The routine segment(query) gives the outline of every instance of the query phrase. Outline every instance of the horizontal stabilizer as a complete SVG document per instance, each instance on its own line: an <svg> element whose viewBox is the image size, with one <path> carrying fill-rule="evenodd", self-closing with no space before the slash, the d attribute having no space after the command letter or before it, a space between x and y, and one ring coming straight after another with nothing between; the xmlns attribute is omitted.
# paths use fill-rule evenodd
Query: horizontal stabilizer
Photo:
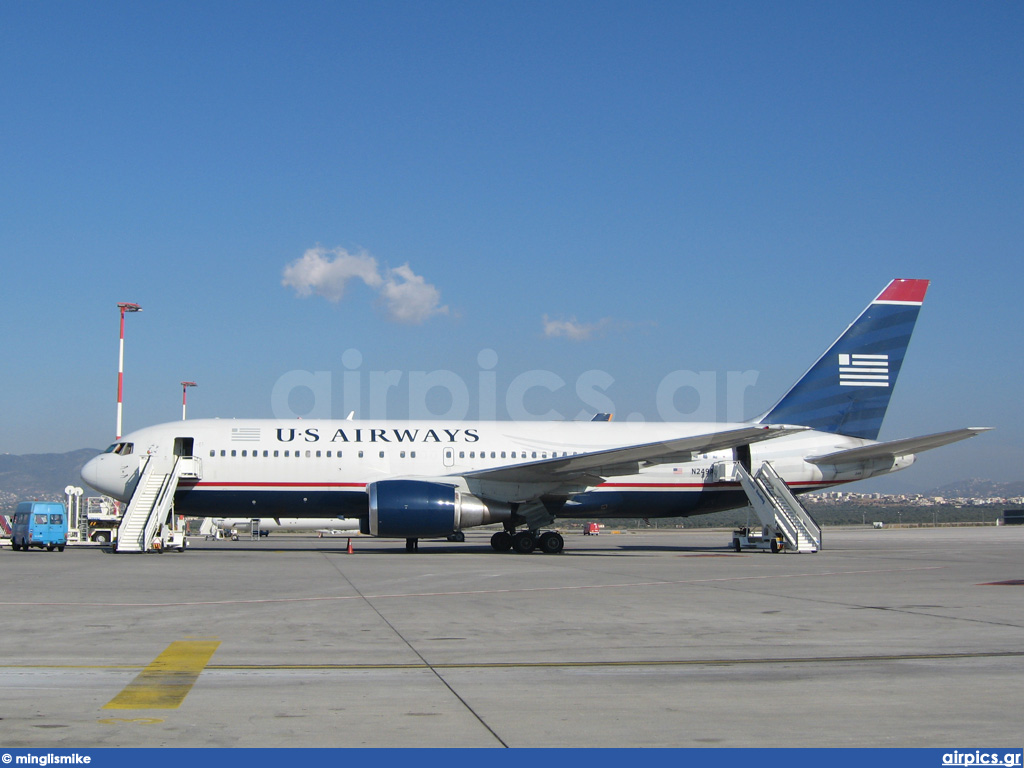
<svg viewBox="0 0 1024 768"><path fill-rule="evenodd" d="M972 437L992 428L985 427L981 428L967 428L917 437L878 443L807 458L806 461L818 465L833 465L865 461L879 458L896 457L919 453Z"/></svg>

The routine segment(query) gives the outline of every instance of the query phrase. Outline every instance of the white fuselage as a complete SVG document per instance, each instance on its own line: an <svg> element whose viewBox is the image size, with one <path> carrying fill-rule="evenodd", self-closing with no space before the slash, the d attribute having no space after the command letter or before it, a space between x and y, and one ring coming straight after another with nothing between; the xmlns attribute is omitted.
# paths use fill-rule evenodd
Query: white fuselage
<svg viewBox="0 0 1024 768"><path fill-rule="evenodd" d="M85 466L81 475L92 487L125 502L131 497L146 455L193 456L195 478L180 480L174 501L177 513L222 517L365 517L368 484L390 478L457 480L473 472L738 428L745 424L592 422L301 421L215 419L172 422L132 432ZM683 516L742 506L747 502L737 483L716 481L713 468L717 462L737 459L732 449L644 467L575 492L559 517ZM897 464L818 467L803 459L872 443L867 440L807 430L749 446L753 466L768 460L795 491L808 491L899 469L911 464L912 456ZM474 493L471 477L465 484Z"/></svg>

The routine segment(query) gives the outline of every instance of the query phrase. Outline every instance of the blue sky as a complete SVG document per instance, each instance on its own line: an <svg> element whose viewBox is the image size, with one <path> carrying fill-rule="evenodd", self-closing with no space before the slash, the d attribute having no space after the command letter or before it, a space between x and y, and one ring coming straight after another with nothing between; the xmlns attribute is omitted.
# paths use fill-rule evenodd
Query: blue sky
<svg viewBox="0 0 1024 768"><path fill-rule="evenodd" d="M399 380L384 403L390 416L407 415L415 381L465 383L467 416L508 416L507 395L514 382L546 382L516 402L529 413L573 417L589 408L575 390L597 381L618 418L660 419L656 389L674 371L708 372L714 390L680 392L673 409L729 416L728 373L757 380L740 394L746 417L768 408L893 276L933 280L881 437L891 439L964 426L997 426L999 431L921 457L916 468L861 490L922 489L961 478L1023 479L1021 249L1024 227L1024 6L1018 3L643 3L579 2L79 3L0 4L0 245L4 318L0 453L57 452L109 444L115 431L118 301L138 302L144 311L127 319L124 431L180 417L180 380L194 380L189 417L270 417L325 409L342 419L351 400L367 415L373 383L395 370ZM449 388L434 387L425 404L436 414L458 406Z"/></svg>

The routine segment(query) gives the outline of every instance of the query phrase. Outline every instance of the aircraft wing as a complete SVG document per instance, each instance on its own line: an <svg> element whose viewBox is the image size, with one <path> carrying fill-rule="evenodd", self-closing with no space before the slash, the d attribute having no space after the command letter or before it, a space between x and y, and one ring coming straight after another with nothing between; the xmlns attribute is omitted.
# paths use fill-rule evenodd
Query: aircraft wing
<svg viewBox="0 0 1024 768"><path fill-rule="evenodd" d="M990 429L986 428L967 428L917 437L878 443L807 458L806 461L818 465L831 465L858 462L881 458L891 458L918 453L972 437Z"/></svg>
<svg viewBox="0 0 1024 768"><path fill-rule="evenodd" d="M609 449L535 461L530 463L471 472L461 475L468 480L499 483L551 485L574 484L595 484L610 476L637 473L642 465L690 462L694 453L707 453L779 437L808 429L800 426L759 424L745 427L663 441Z"/></svg>

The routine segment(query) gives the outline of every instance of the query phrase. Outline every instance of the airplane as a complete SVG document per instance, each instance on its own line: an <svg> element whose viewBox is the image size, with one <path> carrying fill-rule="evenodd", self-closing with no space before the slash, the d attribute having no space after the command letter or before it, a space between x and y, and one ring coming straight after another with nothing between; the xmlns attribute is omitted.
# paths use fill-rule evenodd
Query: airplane
<svg viewBox="0 0 1024 768"><path fill-rule="evenodd" d="M359 532L359 519L291 518L276 517L278 518L208 518L199 532L205 534L220 531L222 535L231 535L235 531L250 532L255 519L260 537L273 532L309 532L318 533L321 537L325 534L350 534ZM210 525L207 529L207 521Z"/></svg>
<svg viewBox="0 0 1024 768"><path fill-rule="evenodd" d="M752 421L740 423L621 423L607 420L566 422L335 420L198 420L174 422L141 429L122 438L84 466L81 477L90 486L121 501L129 502L153 459L183 462L173 497L175 514L198 516L358 518L363 534L406 540L406 550L416 552L420 538L461 536L464 529L491 524L503 525L490 539L494 551L559 553L565 540L556 530L541 531L559 519L684 517L761 504L785 497L788 507L800 506L795 495L901 470L913 464L917 453L974 436L988 428L968 428L884 442L876 440L930 281L898 278L890 283L772 408Z"/></svg>

